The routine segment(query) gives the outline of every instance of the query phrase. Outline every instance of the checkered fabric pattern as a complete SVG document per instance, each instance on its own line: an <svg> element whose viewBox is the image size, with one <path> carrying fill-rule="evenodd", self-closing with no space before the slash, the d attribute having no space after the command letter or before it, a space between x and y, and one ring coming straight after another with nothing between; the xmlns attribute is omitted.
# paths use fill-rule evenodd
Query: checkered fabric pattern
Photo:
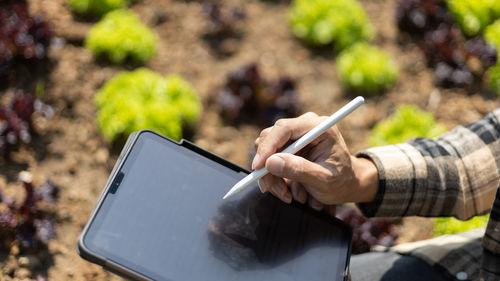
<svg viewBox="0 0 500 281"><path fill-rule="evenodd" d="M452 216L465 220L477 215L490 214L488 225L482 239L472 238L450 247L440 247L436 245L427 253L428 257L424 259L459 280L500 280L500 194L499 190L500 178L500 109L497 109L482 119L466 126L460 126L434 139L417 138L401 144L373 148L360 152L358 156L369 158L376 164L379 174L379 189L374 201L357 205L366 216L388 217L417 216L433 217L442 216ZM421 258L423 252L419 252Z"/></svg>

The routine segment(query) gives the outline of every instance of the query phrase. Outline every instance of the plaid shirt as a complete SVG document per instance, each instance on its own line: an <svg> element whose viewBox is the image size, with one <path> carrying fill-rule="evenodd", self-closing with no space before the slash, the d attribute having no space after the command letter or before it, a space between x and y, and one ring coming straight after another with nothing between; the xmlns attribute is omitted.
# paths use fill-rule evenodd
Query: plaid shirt
<svg viewBox="0 0 500 281"><path fill-rule="evenodd" d="M424 216L429 217L452 216L465 220L477 215L490 213L489 221L485 231L468 233L454 238L446 237L439 242L435 239L426 245L422 244L409 250L409 254L415 254L458 280L500 280L500 120L500 109L497 109L482 119L466 126L459 126L435 139L416 138L401 144L373 148L360 152L360 156L370 158L378 168L379 178L379 190L374 201L357 205L366 216L390 217L401 216Z"/></svg>

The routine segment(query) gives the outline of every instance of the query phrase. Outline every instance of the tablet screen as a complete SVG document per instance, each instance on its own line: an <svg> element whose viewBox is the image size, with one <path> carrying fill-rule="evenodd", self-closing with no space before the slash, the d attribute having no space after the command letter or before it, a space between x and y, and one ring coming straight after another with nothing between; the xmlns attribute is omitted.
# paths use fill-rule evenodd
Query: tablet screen
<svg viewBox="0 0 500 281"><path fill-rule="evenodd" d="M91 251L125 267L156 280L342 280L348 254L349 234L345 227L336 220L297 204L288 205L267 194L261 194L257 186L250 187L246 191L222 201L223 195L244 175L152 133L141 133L119 172L123 178L117 189L108 192L83 239L85 246Z"/></svg>

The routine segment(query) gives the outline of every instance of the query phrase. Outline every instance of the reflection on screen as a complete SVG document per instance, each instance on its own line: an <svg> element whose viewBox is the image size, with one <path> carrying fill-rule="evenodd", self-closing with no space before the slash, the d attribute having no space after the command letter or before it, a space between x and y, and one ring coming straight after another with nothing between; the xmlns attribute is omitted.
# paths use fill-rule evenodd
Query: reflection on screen
<svg viewBox="0 0 500 281"><path fill-rule="evenodd" d="M161 139L150 133L143 133L121 170L125 175L116 193L107 196L84 240L87 247L99 254L107 257L117 263L157 280L342 280L346 261L347 249L346 234L334 221L328 222L320 218L311 210L286 205L273 197L261 194L254 186L243 193L223 201L222 197L228 189L244 176L186 149L179 149L177 145Z"/></svg>

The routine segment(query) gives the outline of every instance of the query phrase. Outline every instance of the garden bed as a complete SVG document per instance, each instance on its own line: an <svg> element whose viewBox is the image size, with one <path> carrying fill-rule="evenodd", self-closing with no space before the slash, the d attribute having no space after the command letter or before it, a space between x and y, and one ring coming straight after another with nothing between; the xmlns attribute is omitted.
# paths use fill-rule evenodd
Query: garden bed
<svg viewBox="0 0 500 281"><path fill-rule="evenodd" d="M33 93L41 80L44 90L40 99L54 108L54 116L49 119L39 116L35 118L36 135L30 146L22 146L11 154L9 160L0 160L0 186L13 186L20 171L30 171L35 183L41 185L48 177L61 189L56 211L56 239L49 241L47 249L35 252L21 259L16 246L0 250L0 276L9 281L12 275L14 279L35 278L39 274L51 280L114 280L119 278L80 258L76 252L77 239L92 210L121 149L120 144L112 145L104 140L96 125L96 108L93 97L102 84L120 71L134 69L135 65L116 66L94 59L91 53L82 47L83 37L93 22L74 18L65 0L29 0L30 13L40 13L53 25L57 39L49 51L48 59L36 73L10 77L12 84ZM312 48L293 37L287 23L288 2L284 1L233 0L221 1L228 5L242 5L247 16L240 28L241 34L225 39L222 47L214 47L213 39L206 36L207 19L202 15L200 3L196 1L164 0L138 0L130 8L140 15L140 19L159 34L158 52L145 66L164 75L178 73L191 83L200 95L204 109L201 120L191 134L185 137L202 147L244 167L248 167L254 140L262 128L244 123L234 127L226 124L219 114L216 97L230 71L248 63L257 62L261 72L272 79L285 75L295 78L302 105L302 112L313 111L327 116L356 95L344 91L338 81L334 65L335 53L327 48ZM395 85L383 94L368 98L367 104L338 124L352 152L365 148L372 127L391 113L397 104L411 103L433 113L437 120L449 128L477 120L498 106L497 96L456 89L437 89L433 83L433 72L427 68L422 52L409 38L399 33L394 22L395 0L361 0L376 30L374 44L391 54L400 69L400 74ZM431 235L432 225L427 219L408 218L403 221L398 242L427 238ZM5 98L13 93L13 87L3 90Z"/></svg>

